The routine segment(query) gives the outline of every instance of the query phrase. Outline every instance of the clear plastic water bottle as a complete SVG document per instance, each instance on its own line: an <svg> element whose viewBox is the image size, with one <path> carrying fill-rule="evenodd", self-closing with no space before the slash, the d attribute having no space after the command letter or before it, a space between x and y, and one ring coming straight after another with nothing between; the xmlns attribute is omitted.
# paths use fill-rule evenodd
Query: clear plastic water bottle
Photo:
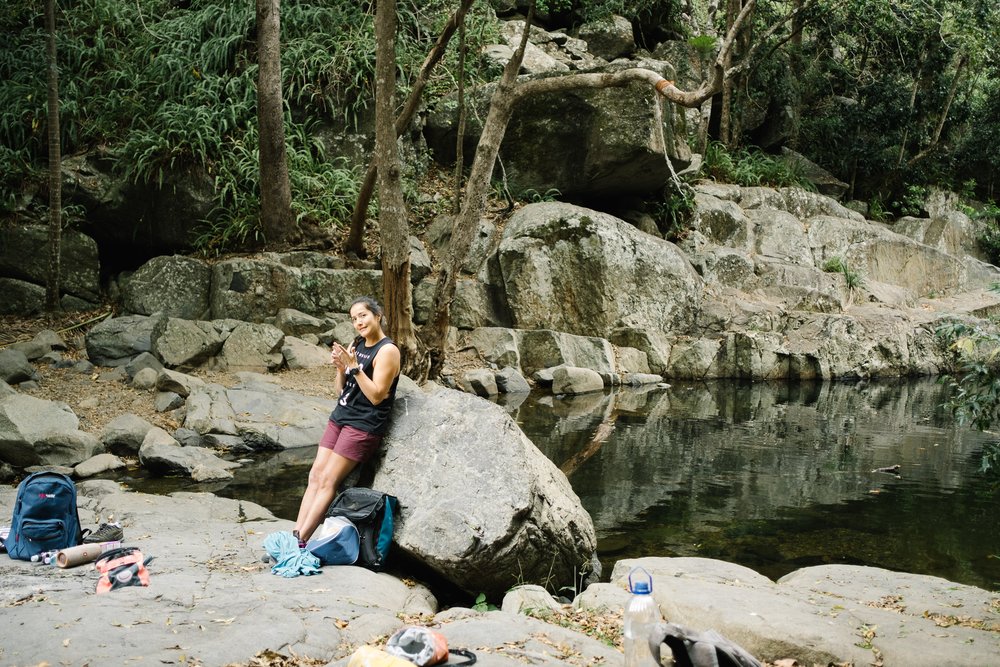
<svg viewBox="0 0 1000 667"><path fill-rule="evenodd" d="M644 568L636 567L630 572L628 580L631 595L624 609L624 641L625 667L653 667L659 665L649 648L648 640L655 627L662 619L658 605L652 595L652 578Z"/></svg>

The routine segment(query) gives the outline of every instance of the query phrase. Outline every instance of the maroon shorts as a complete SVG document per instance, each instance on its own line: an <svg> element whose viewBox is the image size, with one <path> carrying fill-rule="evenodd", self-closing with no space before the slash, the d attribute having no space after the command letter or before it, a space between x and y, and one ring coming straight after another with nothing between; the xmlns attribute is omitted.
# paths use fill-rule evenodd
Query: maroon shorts
<svg viewBox="0 0 1000 667"><path fill-rule="evenodd" d="M369 459L379 446L383 438L382 434L375 434L366 432L351 426L341 426L330 420L320 441L319 446L331 450L348 459L361 463Z"/></svg>

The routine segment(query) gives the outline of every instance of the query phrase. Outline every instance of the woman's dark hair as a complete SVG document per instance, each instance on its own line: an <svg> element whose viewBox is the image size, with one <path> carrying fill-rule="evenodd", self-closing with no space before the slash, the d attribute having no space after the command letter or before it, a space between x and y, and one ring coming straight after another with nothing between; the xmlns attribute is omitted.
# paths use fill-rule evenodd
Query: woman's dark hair
<svg viewBox="0 0 1000 667"><path fill-rule="evenodd" d="M350 305L349 310L356 305L361 304L365 306L368 310L380 318L384 316L383 308L372 298L365 295L354 300Z"/></svg>

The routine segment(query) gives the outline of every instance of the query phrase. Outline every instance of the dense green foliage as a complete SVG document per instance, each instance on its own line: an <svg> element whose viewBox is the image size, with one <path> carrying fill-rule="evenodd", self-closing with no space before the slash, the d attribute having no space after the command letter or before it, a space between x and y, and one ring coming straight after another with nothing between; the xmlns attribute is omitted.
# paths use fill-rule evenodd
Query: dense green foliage
<svg viewBox="0 0 1000 667"><path fill-rule="evenodd" d="M119 168L135 181L163 184L174 174L191 167L202 169L217 180L218 203L198 242L203 249L216 250L258 236L255 15L253 2L145 0L130 4L104 0L59 3L58 39L63 152L68 155L103 144L111 152ZM374 30L371 5L327 0L282 2L282 70L286 109L286 140L296 217L323 224L339 224L349 216L358 188L358 168L328 154L319 130L356 127L370 100L374 67ZM0 175L0 210L14 210L24 190L40 177L46 154L45 72L44 33L40 4L17 0L1 24L8 38L0 47ZM400 4L399 53L403 94L452 8L445 0ZM473 47L495 34L496 22L482 9L468 32ZM430 93L451 89L455 58L452 54L429 87Z"/></svg>
<svg viewBox="0 0 1000 667"><path fill-rule="evenodd" d="M981 430L985 430L1000 422L1000 333L953 320L939 327L936 332L938 339L950 350L952 366L951 372L942 376L941 381L951 388L951 397L946 406L952 411L959 423L967 423ZM984 450L981 466L984 473L990 471L1000 474L1000 445L995 443ZM992 289L1000 292L1000 284L994 284Z"/></svg>
<svg viewBox="0 0 1000 667"><path fill-rule="evenodd" d="M813 184L804 177L793 164L779 159L760 150L745 147L731 150L721 143L713 141L709 143L704 158L703 172L708 176L722 182L733 183L743 186L764 186L777 187L796 186L815 191Z"/></svg>
<svg viewBox="0 0 1000 667"><path fill-rule="evenodd" d="M979 246L984 252L988 261L992 264L1000 266L1000 207L991 202L979 210L970 210L971 216L977 225L977 238Z"/></svg>
<svg viewBox="0 0 1000 667"><path fill-rule="evenodd" d="M855 197L866 200L874 198L892 204L909 184L933 184L953 189L970 176L979 179L979 196L991 197L997 174L1000 127L996 95L1000 90L1000 41L995 31L983 30L980 26L996 24L999 9L994 0L906 0L899 2L848 1L819 3L811 22L811 37L803 45L801 73L795 80L805 110L798 136L803 151L856 187Z"/></svg>
<svg viewBox="0 0 1000 667"><path fill-rule="evenodd" d="M753 145L793 147L852 186L848 196L870 202L873 218L918 212L924 186L952 188L975 181L968 194L994 201L1000 154L1000 33L978 27L998 24L1000 7L994 0L806 0L801 45L790 37L790 23L768 32L794 3L758 0L748 41L736 47L736 59L755 47L754 66L740 76L732 108L736 136L725 145L712 143L706 156L706 172L714 178L747 185L804 185L801 176ZM120 170L136 182L168 184L177 172L197 168L215 179L219 198L198 242L205 250L217 250L257 236L256 38L253 3L210 0L139 0L127 4L106 0L60 0L58 16L63 155L104 147ZM347 128L369 129L374 65L373 4L333 0L283 0L282 5L282 67L286 109L286 131L294 210L299 220L340 225L353 205L361 167L330 154L329 136ZM33 0L8 0L0 22L5 37L0 52L0 212L19 210L43 184L46 144L44 29L40 4ZM572 31L583 22L618 14L630 20L639 46L652 51L663 39L681 40L708 57L726 31L725 6L710 18L705 4L666 0L547 0L538 3L539 19L547 29ZM402 97L449 14L457 7L457 0L400 0L397 49ZM490 2L476 2L467 21L470 55L500 38ZM430 98L455 90L458 48L453 43L425 93ZM466 74L472 82L496 78L478 57L469 57ZM672 230L685 207L682 194L665 200ZM982 243L1000 247L997 230L984 222Z"/></svg>

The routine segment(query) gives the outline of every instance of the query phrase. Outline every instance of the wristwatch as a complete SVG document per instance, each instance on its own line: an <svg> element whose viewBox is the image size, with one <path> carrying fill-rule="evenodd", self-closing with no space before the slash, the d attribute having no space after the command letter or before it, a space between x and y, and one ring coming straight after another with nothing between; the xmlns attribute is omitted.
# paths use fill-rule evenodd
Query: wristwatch
<svg viewBox="0 0 1000 667"><path fill-rule="evenodd" d="M360 366L354 366L356 367L351 367L347 369L346 373L347 375L352 377L356 375L357 375L360 370Z"/></svg>

